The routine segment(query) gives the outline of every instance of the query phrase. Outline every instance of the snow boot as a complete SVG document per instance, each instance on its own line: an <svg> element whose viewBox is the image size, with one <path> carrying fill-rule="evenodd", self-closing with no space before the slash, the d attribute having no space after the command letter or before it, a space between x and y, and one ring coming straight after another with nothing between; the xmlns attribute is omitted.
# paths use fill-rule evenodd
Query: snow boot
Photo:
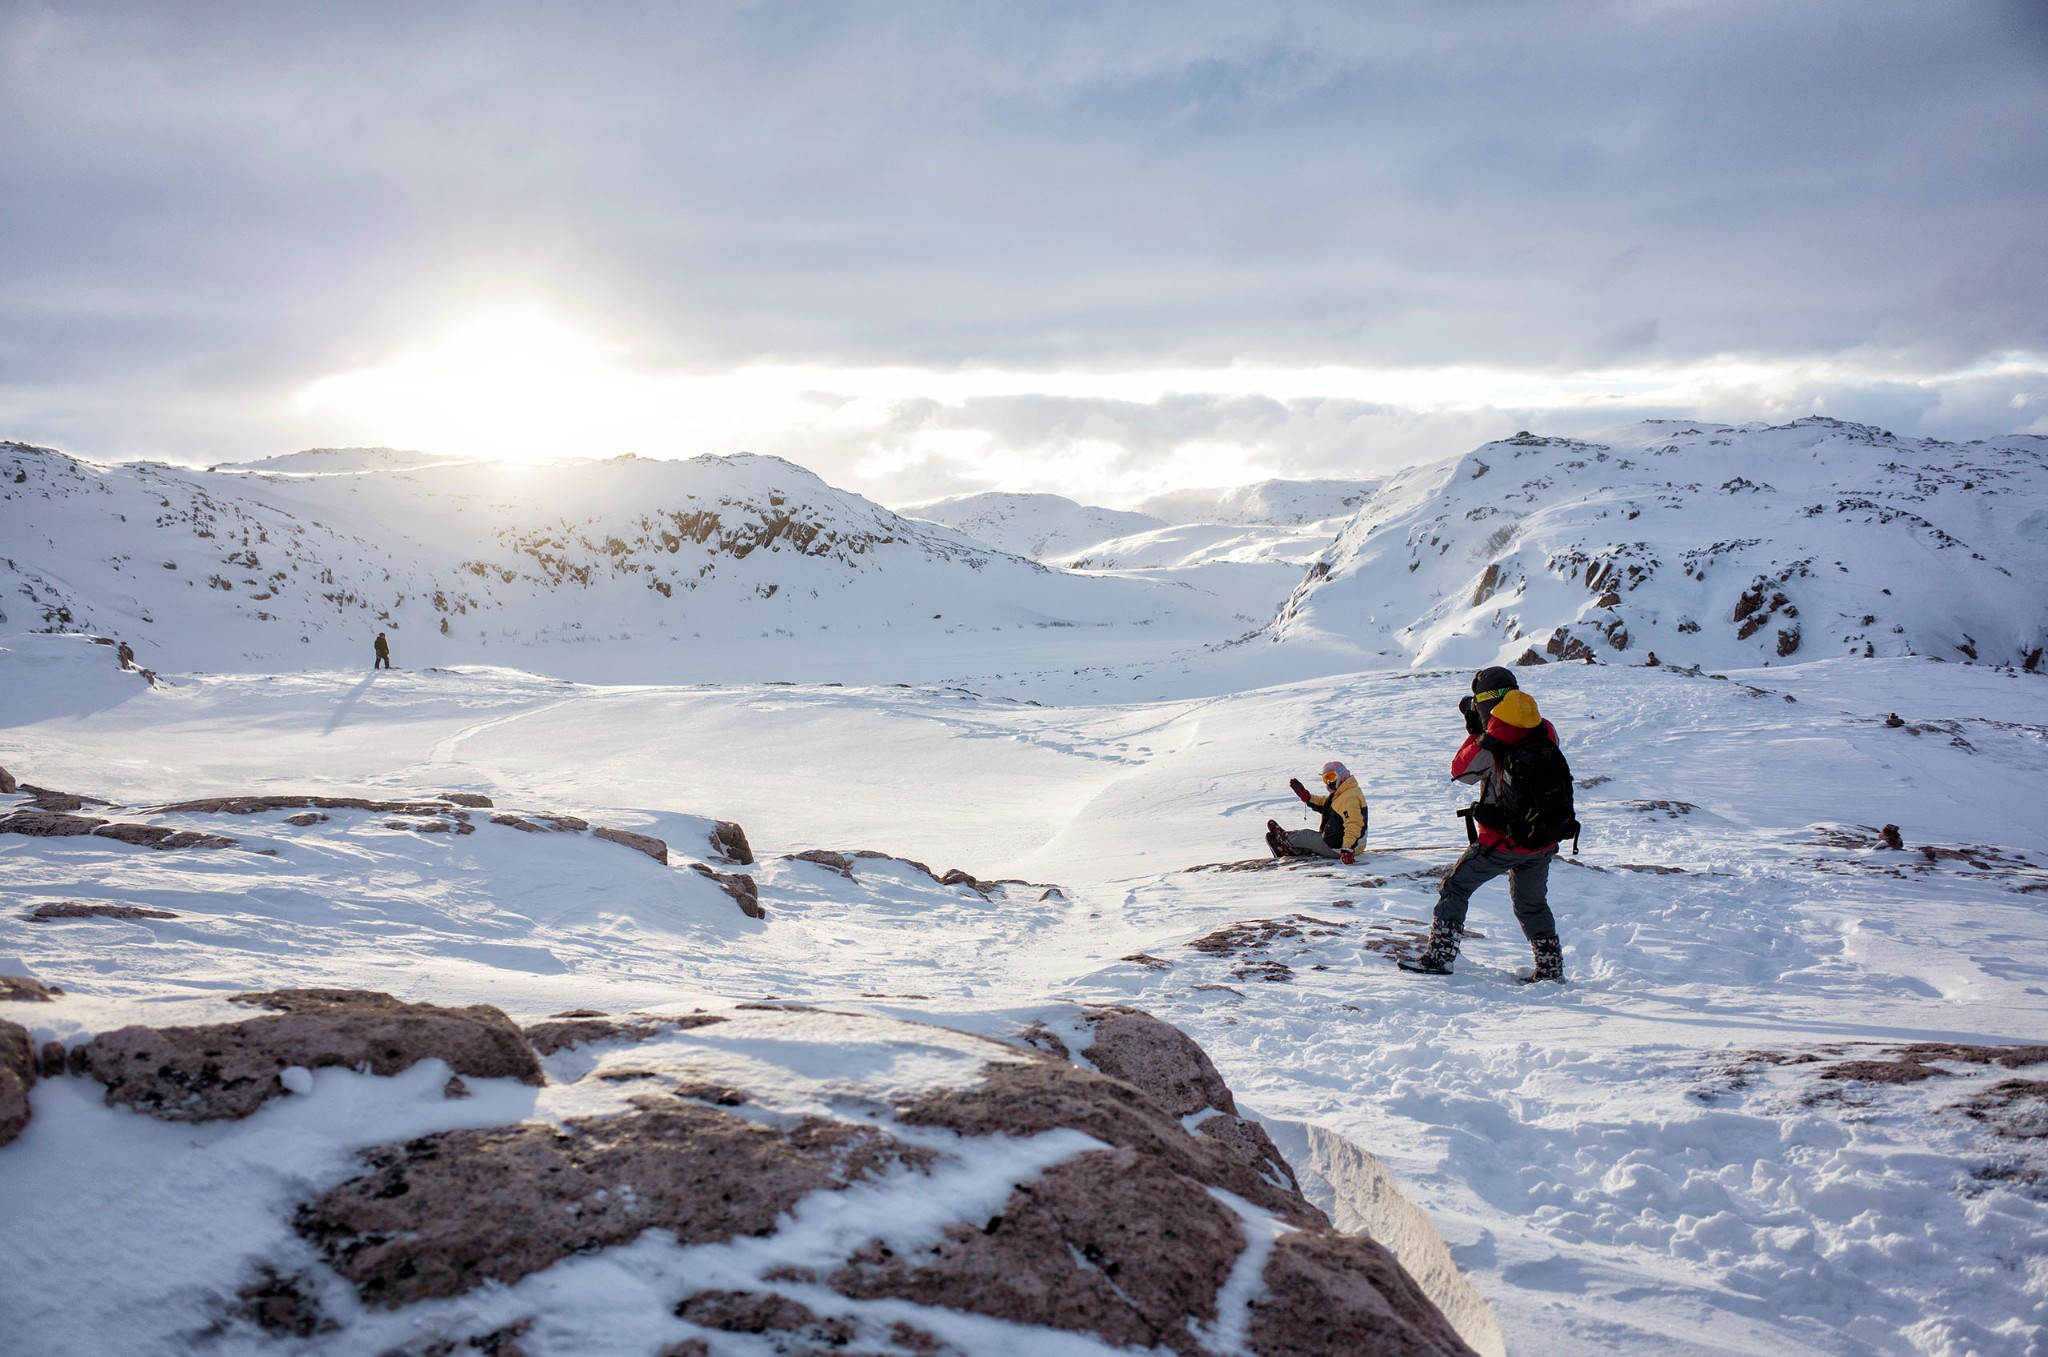
<svg viewBox="0 0 2048 1357"><path fill-rule="evenodd" d="M1414 973L1434 975L1452 975L1450 964L1455 958L1458 950L1457 931L1450 924L1433 922L1430 936L1424 951L1412 960L1403 959L1396 962L1400 969Z"/></svg>
<svg viewBox="0 0 2048 1357"><path fill-rule="evenodd" d="M1534 962L1533 970L1521 977L1524 983L1551 981L1563 982L1565 978L1562 961L1561 942L1556 937L1533 939L1531 943Z"/></svg>
<svg viewBox="0 0 2048 1357"><path fill-rule="evenodd" d="M1266 842L1273 857L1282 859L1293 855L1285 842L1283 829L1277 821L1269 819L1266 834Z"/></svg>

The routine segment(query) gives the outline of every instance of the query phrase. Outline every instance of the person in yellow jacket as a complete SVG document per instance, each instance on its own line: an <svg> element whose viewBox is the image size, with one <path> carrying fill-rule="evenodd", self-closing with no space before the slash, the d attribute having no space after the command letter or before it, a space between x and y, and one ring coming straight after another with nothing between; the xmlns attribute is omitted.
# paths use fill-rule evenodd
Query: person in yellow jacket
<svg viewBox="0 0 2048 1357"><path fill-rule="evenodd" d="M1320 830L1284 831L1276 821L1268 820L1267 841L1276 857L1313 856L1338 859L1347 865L1354 862L1356 853L1364 849L1368 825L1368 806L1359 783L1342 762L1334 760L1324 765L1321 776L1326 793L1315 797L1298 779L1290 779L1289 785L1301 801L1317 811L1321 818Z"/></svg>

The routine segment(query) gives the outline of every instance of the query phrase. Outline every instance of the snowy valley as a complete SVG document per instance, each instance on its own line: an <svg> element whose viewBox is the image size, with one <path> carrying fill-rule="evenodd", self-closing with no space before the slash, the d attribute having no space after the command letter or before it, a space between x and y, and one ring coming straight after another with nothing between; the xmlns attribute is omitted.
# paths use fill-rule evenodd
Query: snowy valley
<svg viewBox="0 0 2048 1357"><path fill-rule="evenodd" d="M1104 509L1024 494L886 509L769 457L511 467L344 452L200 472L0 446L0 976L0 1018L25 1030L18 1138L0 1150L0 1312L42 1352L338 1354L1350 1352L1986 1354L2048 1351L2048 677L2048 438L1945 445L1811 419L1784 426L1638 425L1585 441L1520 436L1375 481L1295 482ZM1463 838L1447 768L1474 666L1515 663L1574 764L1585 844L1551 871L1569 983L1521 986L1528 955L1499 884L1481 890L1455 976L1400 974ZM1266 858L1265 822L1307 823L1285 783L1336 757L1358 772L1372 807L1369 847L1354 867ZM752 1166L716 1181L742 1205L708 1214L652 1167L679 1137ZM489 1005L395 1064L366 1036ZM252 1061L239 1083L172 1045L184 1029ZM302 1044L290 1062L236 1043L258 1021ZM1384 1243L1429 1303L1414 1307L1361 1240ZM373 990L436 1014L330 995ZM367 667L383 629L400 668Z"/></svg>

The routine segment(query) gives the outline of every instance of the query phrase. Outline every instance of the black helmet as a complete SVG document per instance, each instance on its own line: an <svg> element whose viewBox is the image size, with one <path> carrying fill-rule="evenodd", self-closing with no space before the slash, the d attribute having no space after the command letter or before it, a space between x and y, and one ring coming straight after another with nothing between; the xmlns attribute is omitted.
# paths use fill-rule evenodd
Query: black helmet
<svg viewBox="0 0 2048 1357"><path fill-rule="evenodd" d="M1511 670L1502 666L1491 666L1477 671L1472 680L1472 694L1488 693L1503 689L1519 689L1518 681Z"/></svg>

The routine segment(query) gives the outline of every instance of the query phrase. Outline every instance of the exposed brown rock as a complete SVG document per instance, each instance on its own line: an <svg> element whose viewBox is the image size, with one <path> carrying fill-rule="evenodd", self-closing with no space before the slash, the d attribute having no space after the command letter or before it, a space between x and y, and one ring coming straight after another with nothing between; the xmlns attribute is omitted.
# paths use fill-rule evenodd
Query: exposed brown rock
<svg viewBox="0 0 2048 1357"><path fill-rule="evenodd" d="M656 1357L711 1357L710 1347L702 1340L693 1338L680 1341L661 1350Z"/></svg>
<svg viewBox="0 0 2048 1357"><path fill-rule="evenodd" d="M752 865L755 859L743 828L735 822L716 821L709 836L715 852L718 856L743 865Z"/></svg>
<svg viewBox="0 0 2048 1357"><path fill-rule="evenodd" d="M25 976L0 974L0 1001L51 1001L65 992L60 988Z"/></svg>
<svg viewBox="0 0 2048 1357"><path fill-rule="evenodd" d="M94 836L159 850L169 850L189 848L226 848L238 846L238 841L232 838L202 832L174 830L168 827L127 822L113 822L93 830Z"/></svg>
<svg viewBox="0 0 2048 1357"><path fill-rule="evenodd" d="M673 1096L705 1102L724 1107L742 1106L750 1101L750 1095L743 1090L721 1083L706 1081L689 1080L677 1084L670 1090Z"/></svg>
<svg viewBox="0 0 2048 1357"><path fill-rule="evenodd" d="M444 1060L455 1073L480 1078L515 1078L533 1085L543 1081L535 1056L516 1026L498 1009L482 1004L459 1009L398 1001L387 994L354 990L298 989L235 996L235 1001L282 1012L244 1022L155 1029L134 1025L96 1036L81 1052L92 1074L105 1085L108 1105L127 1105L164 1120L194 1122L242 1118L284 1090L277 1075L286 1068L340 1066L388 1076L430 1057Z"/></svg>
<svg viewBox="0 0 2048 1357"><path fill-rule="evenodd" d="M854 879L851 860L845 855L828 849L810 849L792 854L786 854L784 859L803 861L822 866L850 880Z"/></svg>
<svg viewBox="0 0 2048 1357"><path fill-rule="evenodd" d="M438 1338L386 1352L381 1357L460 1357L464 1354L479 1354L483 1357L528 1357L528 1350L519 1340L530 1331L534 1320L529 1317L494 1330L460 1339Z"/></svg>
<svg viewBox="0 0 2048 1357"><path fill-rule="evenodd" d="M68 1056L64 1043L59 1040L53 1039L42 1043L39 1054L39 1074L45 1078L61 1076L68 1072Z"/></svg>
<svg viewBox="0 0 2048 1357"><path fill-rule="evenodd" d="M2048 1062L2048 1046L1999 1047L1954 1043L1915 1043L1885 1051L1889 1059L1851 1059L1820 1070L1817 1077L1828 1080L1853 1080L1872 1083L1905 1084L1950 1074L1938 1062L1991 1065L2009 1069Z"/></svg>
<svg viewBox="0 0 2048 1357"><path fill-rule="evenodd" d="M28 1030L19 1024L0 1018L0 1146L11 1144L26 1126L31 1116L29 1092L38 1077L38 1063L34 1043Z"/></svg>
<svg viewBox="0 0 2048 1357"><path fill-rule="evenodd" d="M2001 1081L1963 1105L1962 1109L1969 1117L1984 1123L2002 1137L2025 1139L2048 1139L2048 1081L2015 1079Z"/></svg>
<svg viewBox="0 0 2048 1357"><path fill-rule="evenodd" d="M285 817L285 823L300 827L306 827L319 823L328 821L330 817L323 813L311 811L304 811Z"/></svg>
<svg viewBox="0 0 2048 1357"><path fill-rule="evenodd" d="M238 1291L235 1315L272 1334L305 1339L319 1333L335 1331L339 1326L323 1313L315 1297L306 1293L306 1278L298 1275L284 1276L267 1266L261 1269L256 1279Z"/></svg>
<svg viewBox="0 0 2048 1357"><path fill-rule="evenodd" d="M1879 834L1880 841L1887 847L1896 850L1903 850L1903 844L1901 832L1897 825L1887 823L1880 829Z"/></svg>
<svg viewBox="0 0 2048 1357"><path fill-rule="evenodd" d="M104 819L43 810L21 809L0 818L0 833L12 833L40 837L62 837L87 835L109 822Z"/></svg>
<svg viewBox="0 0 2048 1357"><path fill-rule="evenodd" d="M1567 628L1556 628L1544 648L1546 653L1555 659L1567 662L1577 660L1591 661L1595 658L1593 650L1585 642L1571 635Z"/></svg>
<svg viewBox="0 0 2048 1357"><path fill-rule="evenodd" d="M445 810L448 803L438 800L392 801L359 798L309 795L270 795L202 798L169 804L159 808L159 813L196 813L246 815L278 810L324 809L349 809L388 814L434 815Z"/></svg>
<svg viewBox="0 0 2048 1357"><path fill-rule="evenodd" d="M1018 1032L1016 1039L1035 1051L1064 1063L1071 1063L1071 1052L1063 1039L1042 1021L1035 1019Z"/></svg>
<svg viewBox="0 0 2048 1357"><path fill-rule="evenodd" d="M956 1223L936 1244L905 1257L872 1243L828 1279L835 1290L857 1299L897 1298L997 1317L1008 1321L1097 1334L1112 1346L1167 1350L1191 1357L1208 1354L1186 1321L1216 1319L1217 1296L1245 1242L1237 1217L1198 1184L1131 1148L1079 1153L1012 1193L1001 1212L980 1227Z"/></svg>
<svg viewBox="0 0 2048 1357"><path fill-rule="evenodd" d="M1062 1127L1077 1128L1109 1146L1135 1149L1145 1160L1202 1185L1224 1188L1302 1228L1328 1227L1326 1218L1296 1191L1280 1187L1240 1159L1217 1138L1189 1136L1179 1121L1137 1089L1107 1076L1049 1061L989 1065L980 1086L925 1095L898 1109L905 1124L939 1126L966 1135L1031 1135Z"/></svg>
<svg viewBox="0 0 2048 1357"><path fill-rule="evenodd" d="M173 912L142 907L107 904L96 904L66 901L44 904L27 913L23 918L42 921L65 919L98 918L125 919L173 919L179 917Z"/></svg>
<svg viewBox="0 0 2048 1357"><path fill-rule="evenodd" d="M1210 1108L1235 1115L1237 1109L1232 1093L1204 1050L1180 1029L1138 1009L1118 1005L1089 1008L1083 1016L1093 1030L1093 1043L1081 1052L1101 1073L1135 1086L1177 1119Z"/></svg>
<svg viewBox="0 0 2048 1357"><path fill-rule="evenodd" d="M524 1037L537 1053L545 1056L573 1046L599 1041L624 1039L642 1041L666 1031L679 1031L727 1021L722 1015L699 1013L670 1018L639 1017L628 1019L613 1019L601 1014L557 1019L531 1025L524 1029Z"/></svg>
<svg viewBox="0 0 2048 1357"><path fill-rule="evenodd" d="M19 784L13 775L7 771L4 767L0 767L0 794L9 795L15 794L19 789Z"/></svg>
<svg viewBox="0 0 2048 1357"><path fill-rule="evenodd" d="M495 804L489 796L476 793L456 792L446 792L441 794L441 799L453 805L469 808L491 808Z"/></svg>
<svg viewBox="0 0 2048 1357"><path fill-rule="evenodd" d="M1251 1302L1250 1349L1264 1357L1474 1357L1473 1351L1382 1245L1364 1236L1317 1232L1285 1234L1276 1240L1262 1275L1267 1291Z"/></svg>
<svg viewBox="0 0 2048 1357"><path fill-rule="evenodd" d="M807 1306L781 1294L730 1290L705 1290L686 1298L675 1307L676 1316L701 1327L742 1334L786 1333L794 1339L839 1349L851 1342L858 1332L855 1325L841 1318L821 1318Z"/></svg>
<svg viewBox="0 0 2048 1357"><path fill-rule="evenodd" d="M941 885L962 885L987 898L999 883L983 881L960 869L950 869L937 879Z"/></svg>
<svg viewBox="0 0 2048 1357"><path fill-rule="evenodd" d="M894 1165L928 1163L927 1152L898 1144L878 1130L813 1117L779 1131L695 1103L668 1099L620 1116L572 1120L567 1131L540 1124L441 1133L365 1152L370 1172L302 1206L293 1224L370 1305L391 1308L424 1299L457 1296L487 1281L513 1282L572 1254L629 1242L649 1227L671 1231L684 1247L771 1232L778 1217L805 1195L873 1177Z"/></svg>
<svg viewBox="0 0 2048 1357"><path fill-rule="evenodd" d="M1515 660L1514 664L1518 667L1527 667L1548 664L1548 660L1531 645L1525 650L1524 654Z"/></svg>
<svg viewBox="0 0 2048 1357"><path fill-rule="evenodd" d="M19 785L19 791L28 796L30 806L36 809L54 812L72 812L80 810L87 804L108 805L112 803L93 798L25 783Z"/></svg>
<svg viewBox="0 0 2048 1357"><path fill-rule="evenodd" d="M758 887L752 875L743 873L722 873L702 863L692 863L693 870L715 882L739 907L741 912L752 918L765 919L767 914L759 902Z"/></svg>
<svg viewBox="0 0 2048 1357"><path fill-rule="evenodd" d="M619 844L645 854L663 865L667 865L669 860L668 845L661 839L640 833L603 826L593 829L595 837Z"/></svg>

